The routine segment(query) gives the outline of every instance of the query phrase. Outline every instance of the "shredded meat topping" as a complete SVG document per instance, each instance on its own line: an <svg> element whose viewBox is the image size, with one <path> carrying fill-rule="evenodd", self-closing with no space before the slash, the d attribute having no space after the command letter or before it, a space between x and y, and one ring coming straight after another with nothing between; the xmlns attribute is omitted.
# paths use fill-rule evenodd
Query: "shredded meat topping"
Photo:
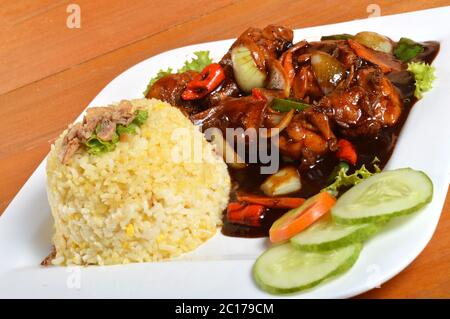
<svg viewBox="0 0 450 319"><path fill-rule="evenodd" d="M52 260L56 257L56 249L54 245L52 245L51 251L47 257L41 262L41 266L50 266L52 264Z"/></svg>
<svg viewBox="0 0 450 319"><path fill-rule="evenodd" d="M135 116L130 102L124 100L119 103L119 106L96 107L88 108L82 122L72 125L63 140L62 151L60 156L62 164L67 164L79 148L83 144L96 132L98 138L104 141L111 141L116 130L116 126L119 124L126 126L130 124L134 120Z"/></svg>

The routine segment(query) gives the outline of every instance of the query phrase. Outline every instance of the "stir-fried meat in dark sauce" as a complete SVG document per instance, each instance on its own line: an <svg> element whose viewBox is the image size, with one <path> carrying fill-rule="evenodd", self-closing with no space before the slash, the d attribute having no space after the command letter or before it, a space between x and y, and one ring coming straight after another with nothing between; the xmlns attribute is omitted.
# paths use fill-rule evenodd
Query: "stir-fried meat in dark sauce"
<svg viewBox="0 0 450 319"><path fill-rule="evenodd" d="M190 71L163 77L152 86L147 96L161 99L178 107L189 116L193 123L204 130L215 126L223 131L227 128L282 128L278 136L281 167L288 165L297 167L302 179L302 189L292 196L309 197L326 185L328 176L339 160L336 156L339 139L349 139L358 152L357 162L352 164L358 167L363 164L369 167L375 158L380 159L379 166L383 167L389 158L400 130L415 99L413 95L415 87L414 78L407 70L407 64L397 59L392 50L396 43L383 36L386 41L384 51L370 48L354 40L329 40L310 42L304 40L293 44L293 31L285 27L270 25L263 29L249 28L238 38L219 62L226 77L212 92L197 100L183 100L182 94L188 84L198 73ZM236 190L260 194L260 186L266 177L257 172L258 164L250 164L247 169L236 171L230 167L230 172L237 185ZM273 99L287 99L308 104L310 108L286 112L273 109ZM414 59L431 63L440 48L438 42L425 42L423 51ZM241 226L231 225L225 220L224 232L233 235L253 236L264 234L266 230L253 231ZM245 71L253 74L257 85L249 88L242 84L242 76L247 79ZM242 56L246 59L240 69L235 65ZM277 216L277 211L272 211L272 215Z"/></svg>
<svg viewBox="0 0 450 319"><path fill-rule="evenodd" d="M242 93L234 79L233 70L230 52L224 55L219 63L224 70L226 77L224 81L212 92L205 97L194 102L181 99L182 92L186 89L187 84L198 72L189 71L179 74L172 74L164 77L157 81L150 89L146 96L148 98L156 98L170 103L181 108L186 113L190 114L195 114L210 107L218 105L227 97L240 97ZM243 33L233 45L244 44L252 48L253 57L260 68L265 70L269 59L277 59L280 54L292 44L293 34L292 30L283 27L275 26L268 26L262 30L255 28L250 28Z"/></svg>

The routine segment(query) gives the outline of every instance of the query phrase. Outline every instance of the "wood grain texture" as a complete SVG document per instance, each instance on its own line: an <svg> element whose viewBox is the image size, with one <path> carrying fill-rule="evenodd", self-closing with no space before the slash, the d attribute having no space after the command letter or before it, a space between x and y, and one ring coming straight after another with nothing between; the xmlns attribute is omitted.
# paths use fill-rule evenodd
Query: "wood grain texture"
<svg viewBox="0 0 450 319"><path fill-rule="evenodd" d="M188 1L173 0L133 1L117 0L103 1L7 0L0 3L0 28L5 31L0 34L0 210L2 212L48 151L52 141L86 106L104 86L116 76L131 66L153 55L177 47L200 42L223 39L237 36L248 26L263 26L270 23L277 23L296 28L339 22L368 17L367 6L374 1L347 0L344 7L341 1L244 0L240 1L227 0L211 1L202 0ZM380 288L367 293L361 297L450 297L450 248L447 244L450 240L450 199L448 195L438 229L431 242L420 256L404 271ZM441 6L450 5L450 0L414 1L375 1L381 7L381 15L392 14ZM81 29L70 29L66 27L67 3L79 3L81 10Z"/></svg>
<svg viewBox="0 0 450 319"><path fill-rule="evenodd" d="M174 2L163 0L129 1L96 1L82 0L74 2L80 6L81 20L81 29L71 29L66 26L66 20L69 15L66 11L67 5L74 1L54 1L39 8L34 7L40 1L32 0L13 1L18 8L13 11L4 12L0 13L0 19L6 22L4 28L6 32L2 32L0 38L0 94L22 86L86 61L108 52L157 33L170 27L179 25L222 7L232 4L232 0L214 0L178 1ZM33 3L31 12L24 11ZM194 4L197 10L190 10ZM12 79L11 73L15 75Z"/></svg>

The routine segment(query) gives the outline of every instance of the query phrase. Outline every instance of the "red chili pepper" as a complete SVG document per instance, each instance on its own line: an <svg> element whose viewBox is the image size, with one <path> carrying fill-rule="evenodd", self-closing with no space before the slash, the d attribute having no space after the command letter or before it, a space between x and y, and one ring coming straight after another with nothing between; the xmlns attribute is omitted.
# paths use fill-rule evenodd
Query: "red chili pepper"
<svg viewBox="0 0 450 319"><path fill-rule="evenodd" d="M252 95L255 99L260 100L267 100L266 96L263 93L260 88L253 88L251 92L252 92Z"/></svg>
<svg viewBox="0 0 450 319"><path fill-rule="evenodd" d="M355 165L357 161L357 154L355 149L351 142L345 139L340 139L338 142L338 149L336 153L336 156L340 159L346 161L350 164Z"/></svg>
<svg viewBox="0 0 450 319"><path fill-rule="evenodd" d="M186 88L182 94L182 99L187 100L193 100L202 98L215 89L225 78L225 74L223 69L220 64L212 63L204 68L201 73L188 83Z"/></svg>
<svg viewBox="0 0 450 319"><path fill-rule="evenodd" d="M265 210L265 206L253 204L251 205L243 205L239 203L229 203L227 210L227 220L231 223L239 224L249 226L256 227L261 226L262 218L263 214Z"/></svg>
<svg viewBox="0 0 450 319"><path fill-rule="evenodd" d="M238 202L230 202L227 207L227 212L232 211L240 210L244 208L247 205L242 204Z"/></svg>

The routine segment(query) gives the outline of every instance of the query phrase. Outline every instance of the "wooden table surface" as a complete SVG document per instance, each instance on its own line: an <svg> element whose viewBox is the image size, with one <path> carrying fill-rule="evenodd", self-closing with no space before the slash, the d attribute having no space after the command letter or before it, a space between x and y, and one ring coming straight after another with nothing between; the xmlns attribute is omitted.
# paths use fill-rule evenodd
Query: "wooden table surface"
<svg viewBox="0 0 450 319"><path fill-rule="evenodd" d="M235 37L250 26L260 27L273 23L295 28L327 24L368 17L375 2L376 12L386 15L450 5L450 0L403 1L372 0L368 1L346 0L344 6L342 1L244 0L192 0L188 1L172 0L100 0L96 1L80 0L67 1L47 0L2 0L0 6L0 122L0 214L48 152L51 143L68 124L72 122L103 87L120 73L138 62L163 51L190 44ZM366 298L403 298L450 297L450 196L448 195L438 228L432 240L419 257L403 272L382 286L360 296ZM66 22L72 11L66 12L70 3L79 4L81 21L80 28L68 28Z"/></svg>

